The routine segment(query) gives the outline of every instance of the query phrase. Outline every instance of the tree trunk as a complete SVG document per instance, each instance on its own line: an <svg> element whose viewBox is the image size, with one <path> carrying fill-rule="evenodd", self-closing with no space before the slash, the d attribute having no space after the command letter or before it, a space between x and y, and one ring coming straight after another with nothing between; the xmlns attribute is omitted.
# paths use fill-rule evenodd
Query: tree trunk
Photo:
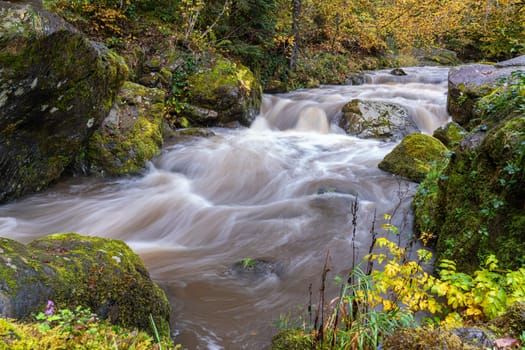
<svg viewBox="0 0 525 350"><path fill-rule="evenodd" d="M300 22L301 10L302 0L292 0L292 5L293 9L292 14L292 28L293 44L293 48L290 60L290 71L294 71L300 44Z"/></svg>

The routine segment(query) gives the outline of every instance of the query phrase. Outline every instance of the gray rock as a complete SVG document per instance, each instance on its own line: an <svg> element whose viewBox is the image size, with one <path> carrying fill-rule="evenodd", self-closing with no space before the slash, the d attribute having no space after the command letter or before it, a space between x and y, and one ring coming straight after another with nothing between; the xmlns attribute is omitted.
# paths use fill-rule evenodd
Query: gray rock
<svg viewBox="0 0 525 350"><path fill-rule="evenodd" d="M339 126L345 130L348 134L357 136L363 138L375 138L388 141L401 139L405 136L419 131L415 123L409 116L407 110L397 104L386 102L361 100L355 99L346 104L342 110L343 114L339 122Z"/></svg>
<svg viewBox="0 0 525 350"><path fill-rule="evenodd" d="M474 107L475 103L482 97L487 95L493 91L499 81L503 78L509 77L512 72L519 70L525 70L525 56L521 56L507 61L501 62L495 65L479 64L474 64L453 68L449 71L448 84L449 90L447 102L447 107L454 120L462 126L468 129L474 126L471 121L476 118Z"/></svg>
<svg viewBox="0 0 525 350"><path fill-rule="evenodd" d="M108 113L117 92L128 71L122 60L103 46L89 40L60 18L42 10L27 5L0 2L0 174L0 202L19 197L25 194L40 190L59 178L66 168L80 157L87 141Z"/></svg>

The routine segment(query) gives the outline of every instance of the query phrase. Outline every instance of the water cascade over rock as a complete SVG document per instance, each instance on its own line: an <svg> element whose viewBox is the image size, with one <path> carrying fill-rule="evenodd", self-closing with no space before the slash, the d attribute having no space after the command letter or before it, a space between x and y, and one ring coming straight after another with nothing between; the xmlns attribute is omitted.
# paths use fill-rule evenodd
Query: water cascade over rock
<svg viewBox="0 0 525 350"><path fill-rule="evenodd" d="M391 214L401 233L410 233L412 229L411 199L417 184L380 170L376 165L396 146L397 142L351 136L338 126L343 106L354 99L394 103L402 107L420 131L429 135L450 120L445 108L447 68L404 68L407 76L394 76L387 71L365 74L366 84L359 86L326 86L284 94L264 95L260 114L249 128L228 129L214 128L208 137L181 138L165 144L162 152L141 176L122 178L74 178L56 185L44 192L0 207L0 234L25 243L49 233L69 231L123 240L142 257L152 277L166 292L173 308L172 317L176 340L189 349L267 349L276 330L273 324L282 315L296 312L296 305L308 304L308 286L317 289L325 257L329 252L331 273L326 293L335 294L339 288L330 280L336 275L344 276L352 265L352 241L354 241L357 261L368 252L371 242L370 231L373 223L382 236L390 234L380 230L383 213ZM359 205L354 239L350 207L356 200ZM254 263L255 273L234 268L238 262Z"/></svg>

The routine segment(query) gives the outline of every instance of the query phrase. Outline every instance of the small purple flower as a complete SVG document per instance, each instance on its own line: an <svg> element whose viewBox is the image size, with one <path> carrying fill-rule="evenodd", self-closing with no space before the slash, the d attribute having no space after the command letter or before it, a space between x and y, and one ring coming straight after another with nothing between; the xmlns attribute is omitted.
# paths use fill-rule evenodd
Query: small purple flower
<svg viewBox="0 0 525 350"><path fill-rule="evenodd" d="M53 301L52 300L48 300L45 313L46 316L50 316L53 315L54 311L54 307L55 305Z"/></svg>

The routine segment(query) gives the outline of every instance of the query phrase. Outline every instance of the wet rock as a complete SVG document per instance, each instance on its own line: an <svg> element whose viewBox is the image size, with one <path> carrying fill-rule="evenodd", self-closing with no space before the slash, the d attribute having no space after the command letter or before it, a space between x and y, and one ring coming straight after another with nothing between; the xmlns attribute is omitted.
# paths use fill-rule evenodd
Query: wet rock
<svg viewBox="0 0 525 350"><path fill-rule="evenodd" d="M503 78L509 77L511 73L517 70L525 70L525 56L521 56L508 61L501 62L497 65L477 64L463 66L452 68L449 72L448 82L449 90L447 102L447 107L454 120L459 124L469 130L477 126L476 118L480 117L476 113L474 106L478 100L494 91L499 81Z"/></svg>
<svg viewBox="0 0 525 350"><path fill-rule="evenodd" d="M276 263L268 261L264 259L256 259L247 258L235 263L232 267L232 272L239 277L250 281L254 281L261 280L270 276L279 276L282 271L282 267Z"/></svg>
<svg viewBox="0 0 525 350"><path fill-rule="evenodd" d="M394 69L389 73L396 76L405 76L408 74L401 68L396 68Z"/></svg>
<svg viewBox="0 0 525 350"><path fill-rule="evenodd" d="M180 138L203 137L211 137L216 135L213 131L205 128L184 128L186 129L170 130L169 132L169 136L167 137L174 139Z"/></svg>
<svg viewBox="0 0 525 350"><path fill-rule="evenodd" d="M366 83L365 75L361 73L356 73L347 77L345 81L345 84L350 85L362 85Z"/></svg>
<svg viewBox="0 0 525 350"><path fill-rule="evenodd" d="M405 177L416 182L422 182L431 168L431 163L445 158L445 155L448 150L439 140L427 135L418 133L407 136L379 163L378 167L383 170L391 173Z"/></svg>
<svg viewBox="0 0 525 350"><path fill-rule="evenodd" d="M162 134L163 126L164 90L149 88L130 82L125 81L110 112L103 122L101 127L94 133L89 142L87 157L87 161L90 171L99 174L120 175L140 172L149 160L159 153L163 142Z"/></svg>
<svg viewBox="0 0 525 350"><path fill-rule="evenodd" d="M122 59L101 45L91 41L57 16L28 5L0 2L0 92L0 188L0 202L16 198L28 193L38 191L59 178L66 168L76 160L83 152L87 141L100 124L109 111L116 95L128 71Z"/></svg>
<svg viewBox="0 0 525 350"><path fill-rule="evenodd" d="M414 49L412 54L419 60L417 65L426 66L426 65L433 66L437 65L448 66L455 66L461 63L458 57L456 52L450 50L444 49L433 48L428 50Z"/></svg>
<svg viewBox="0 0 525 350"><path fill-rule="evenodd" d="M343 114L338 125L350 135L354 135L363 138L375 138L387 141L400 140L405 136L419 131L416 125L408 115L406 109L394 103L354 99L345 105L342 110Z"/></svg>
<svg viewBox="0 0 525 350"><path fill-rule="evenodd" d="M170 306L164 293L151 279L141 259L123 242L104 238L82 236L72 233L64 233L46 236L35 240L26 245L4 238L0 238L0 251L2 252L0 260L0 316L21 319L28 317L31 313L45 310L48 300L53 300L58 307L72 309L81 306L97 313L101 318L109 320L113 323L132 328L137 327L146 331L150 330L148 318L151 313L161 334L169 337L169 324Z"/></svg>
<svg viewBox="0 0 525 350"><path fill-rule="evenodd" d="M491 348L493 344L494 340L494 335L485 330L479 328L471 327L465 327L461 328L452 330L452 333L458 336L464 345L466 345L483 348Z"/></svg>

